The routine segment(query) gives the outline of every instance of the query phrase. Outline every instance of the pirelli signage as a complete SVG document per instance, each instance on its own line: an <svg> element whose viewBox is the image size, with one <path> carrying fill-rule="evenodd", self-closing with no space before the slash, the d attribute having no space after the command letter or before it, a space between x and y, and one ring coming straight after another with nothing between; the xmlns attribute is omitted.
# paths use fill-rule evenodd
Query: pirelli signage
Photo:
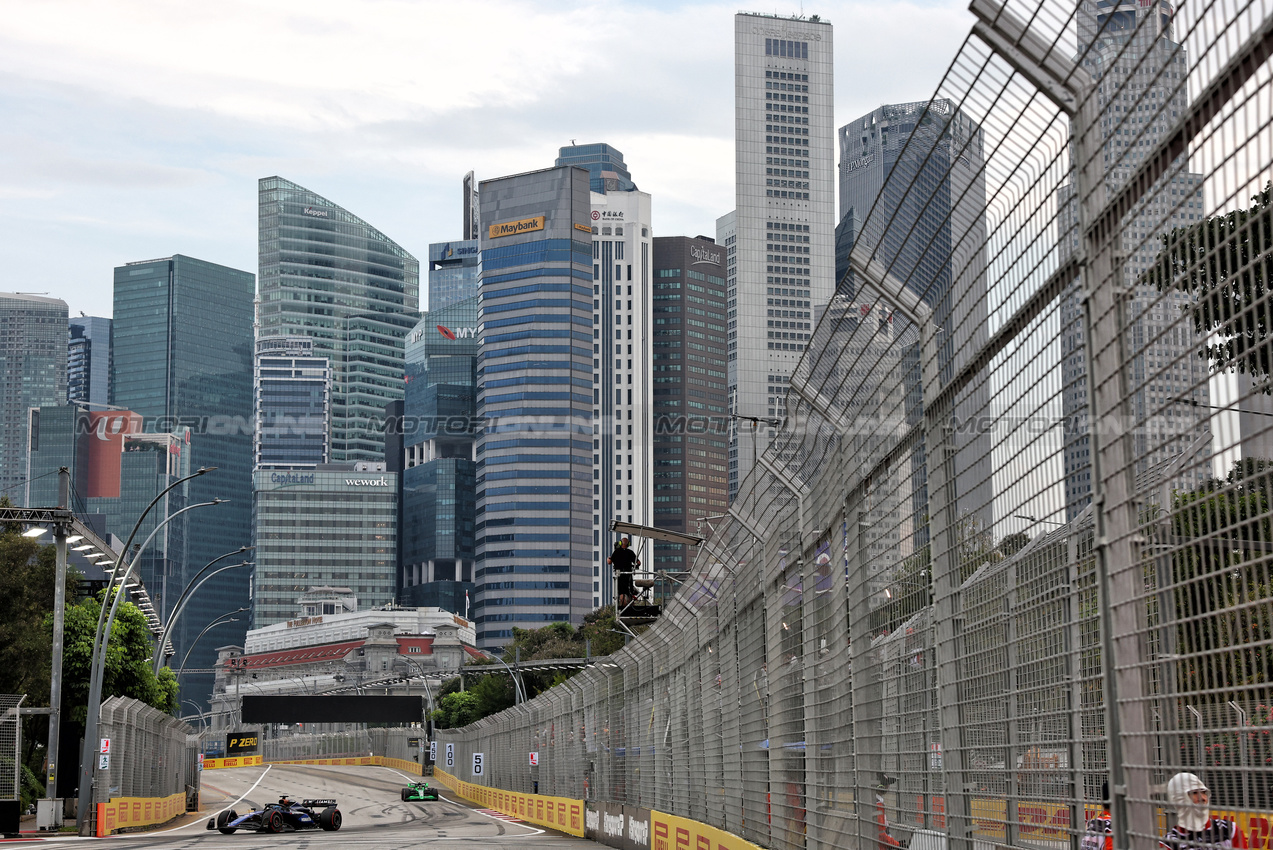
<svg viewBox="0 0 1273 850"><path fill-rule="evenodd" d="M529 218L489 225L489 238L493 239L521 234L534 231L544 230L545 216L536 216Z"/></svg>

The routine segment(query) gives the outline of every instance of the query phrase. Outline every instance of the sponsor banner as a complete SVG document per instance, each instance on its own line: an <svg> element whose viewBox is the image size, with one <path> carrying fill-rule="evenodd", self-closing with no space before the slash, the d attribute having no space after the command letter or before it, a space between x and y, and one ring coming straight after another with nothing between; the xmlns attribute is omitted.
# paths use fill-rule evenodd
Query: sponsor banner
<svg viewBox="0 0 1273 850"><path fill-rule="evenodd" d="M619 846L624 850L650 850L651 818L651 813L649 809L626 805L621 808L624 820L622 842Z"/></svg>
<svg viewBox="0 0 1273 850"><path fill-rule="evenodd" d="M517 235L524 233L543 230L546 217L541 215L518 220L499 223L490 225L488 233L491 239Z"/></svg>
<svg viewBox="0 0 1273 850"><path fill-rule="evenodd" d="M527 822L579 837L584 837L584 802L580 800L508 791L463 781L435 767L433 777L456 794L483 807L511 815Z"/></svg>
<svg viewBox="0 0 1273 850"><path fill-rule="evenodd" d="M221 758L205 758L204 763L204 769L232 768L237 767L258 766L262 764L262 756L258 755L244 755Z"/></svg>
<svg viewBox="0 0 1273 850"><path fill-rule="evenodd" d="M227 733L225 755L241 755L254 752L258 748L259 742L258 734L253 731Z"/></svg>
<svg viewBox="0 0 1273 850"><path fill-rule="evenodd" d="M686 819L650 810L649 850L761 850L759 846L720 829Z"/></svg>
<svg viewBox="0 0 1273 850"><path fill-rule="evenodd" d="M112 834L116 830L164 823L186 812L186 796L183 791L166 797L151 798L135 797L112 798L109 802L97 804L96 835L101 838Z"/></svg>
<svg viewBox="0 0 1273 850"><path fill-rule="evenodd" d="M600 841L602 814L605 808L605 804L594 801L586 801L584 815L584 837L590 840Z"/></svg>

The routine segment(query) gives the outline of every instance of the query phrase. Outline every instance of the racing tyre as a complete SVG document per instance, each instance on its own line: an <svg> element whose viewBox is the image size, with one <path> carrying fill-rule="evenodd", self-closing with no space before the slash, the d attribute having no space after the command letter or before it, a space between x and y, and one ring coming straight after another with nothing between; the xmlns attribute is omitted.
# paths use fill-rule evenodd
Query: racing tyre
<svg viewBox="0 0 1273 850"><path fill-rule="evenodd" d="M401 801L406 802L408 798L408 788L402 788L400 792Z"/></svg>
<svg viewBox="0 0 1273 850"><path fill-rule="evenodd" d="M232 834L236 831L235 827L226 826L231 822L237 819L238 815L234 810L221 811L217 816L216 821L216 828L223 834Z"/></svg>
<svg viewBox="0 0 1273 850"><path fill-rule="evenodd" d="M265 831L272 833L279 833L283 832L285 828L284 819L282 813L276 809L272 809L266 814L263 823Z"/></svg>
<svg viewBox="0 0 1273 850"><path fill-rule="evenodd" d="M325 809L319 813L318 819L318 823L321 829L328 831L335 831L340 829L343 820L341 812L337 808L333 807Z"/></svg>

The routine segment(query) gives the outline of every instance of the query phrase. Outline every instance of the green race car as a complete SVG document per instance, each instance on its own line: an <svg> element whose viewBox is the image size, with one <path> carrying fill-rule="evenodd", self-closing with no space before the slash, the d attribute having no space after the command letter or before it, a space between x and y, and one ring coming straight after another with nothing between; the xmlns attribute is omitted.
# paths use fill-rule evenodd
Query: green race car
<svg viewBox="0 0 1273 850"><path fill-rule="evenodd" d="M439 792L435 789L431 789L427 781L420 781L409 784L401 790L401 798L403 802L416 801L435 801L439 799Z"/></svg>

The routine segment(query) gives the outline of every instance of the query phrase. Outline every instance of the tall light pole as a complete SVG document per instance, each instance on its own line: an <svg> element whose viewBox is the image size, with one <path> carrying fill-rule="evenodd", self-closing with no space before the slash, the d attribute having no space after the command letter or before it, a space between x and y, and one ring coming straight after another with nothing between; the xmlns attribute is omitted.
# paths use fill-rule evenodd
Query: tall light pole
<svg viewBox="0 0 1273 850"><path fill-rule="evenodd" d="M104 672L105 650L110 635L102 633L106 618L106 607L115 578L119 578L121 594L135 561L131 559L121 578L120 562L116 563L115 572L108 584L99 618L90 665L90 682L84 740L81 759L77 807L77 831L85 836L91 798L96 750L98 746L98 725ZM126 556L145 518L158 502L170 491L182 483L217 469L214 467L204 467L172 483L157 494L138 518L121 552L119 562ZM112 619L119 599L118 593L112 609Z"/></svg>
<svg viewBox="0 0 1273 850"><path fill-rule="evenodd" d="M190 654L194 647L204 634L216 626L231 622L237 622L239 619L231 615L245 612L249 610L247 607L241 607L236 610L223 615L207 625L191 643L187 651L179 668L175 671L175 675L179 677L184 670Z"/></svg>
<svg viewBox="0 0 1273 850"><path fill-rule="evenodd" d="M433 713L435 707L427 676L422 664L406 656L398 656L406 663L419 670L426 693L428 708L426 719L427 740L432 741L434 729L433 724ZM409 697L410 681L410 672L406 681L407 694Z"/></svg>
<svg viewBox="0 0 1273 850"><path fill-rule="evenodd" d="M172 628L190 597L203 583L214 575L222 571L248 565L249 561L223 566L204 575L212 566L222 559L251 550L253 546L241 546L240 548L223 554L215 558L200 569L185 587L169 615L169 619L162 627L154 656L154 672L157 676L165 657L163 649Z"/></svg>

